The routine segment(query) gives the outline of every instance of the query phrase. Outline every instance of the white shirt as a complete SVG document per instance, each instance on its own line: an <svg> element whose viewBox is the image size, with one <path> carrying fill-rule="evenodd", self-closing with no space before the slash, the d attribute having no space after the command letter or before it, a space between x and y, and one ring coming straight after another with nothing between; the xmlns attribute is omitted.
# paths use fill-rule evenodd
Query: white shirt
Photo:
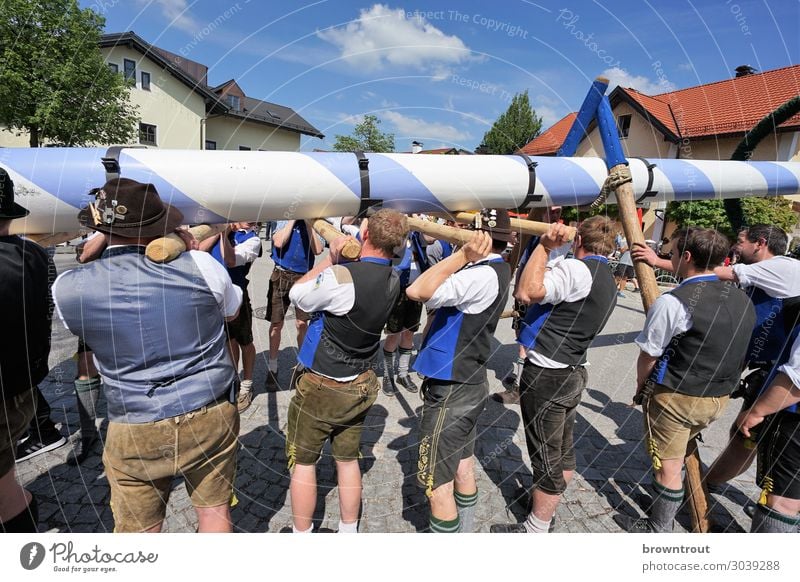
<svg viewBox="0 0 800 582"><path fill-rule="evenodd" d="M792 297L800 296L800 260L785 256L777 256L766 260L751 264L735 264L732 268L742 287L757 287L766 292L769 296L782 299Z"/></svg>
<svg viewBox="0 0 800 582"><path fill-rule="evenodd" d="M235 266L243 266L253 262L258 258L261 247L261 241L258 236L254 236L239 244L233 247L235 258ZM250 232L246 230L241 230L238 232Z"/></svg>
<svg viewBox="0 0 800 582"><path fill-rule="evenodd" d="M194 250L190 250L189 253L216 300L221 312L224 317L232 317L237 313L242 301L242 290L232 283L227 271L221 264L208 253ZM52 295L56 298L56 286L67 271L58 276L52 287ZM69 329L56 302L56 311L65 328ZM107 248L113 248L120 245L114 245Z"/></svg>
<svg viewBox="0 0 800 582"><path fill-rule="evenodd" d="M549 270L545 271L543 284L545 289L545 297L539 301L540 305L550 304L555 305L565 302L574 302L586 298L590 293L593 281L590 270L583 260L575 259L566 259L561 256L552 261L548 262ZM546 357L532 350L528 350L527 354L528 360L537 366L550 369L559 369L568 367L568 365Z"/></svg>
<svg viewBox="0 0 800 582"><path fill-rule="evenodd" d="M799 334L792 346L790 356L788 362L779 367L778 371L787 375L795 386L800 390L800 336Z"/></svg>
<svg viewBox="0 0 800 582"><path fill-rule="evenodd" d="M352 308L355 301L355 292L350 273L345 267L338 265L333 265L320 273L314 280L310 280L303 283L295 283L291 288L289 294L290 301L298 308L308 313L325 311L337 316L346 315Z"/></svg>
<svg viewBox="0 0 800 582"><path fill-rule="evenodd" d="M674 336L689 330L692 325L692 318L687 306L671 293L665 293L656 299L647 314L644 328L635 341L642 351L653 357L660 357ZM684 282L690 281L704 275L698 275L684 280Z"/></svg>
<svg viewBox="0 0 800 582"><path fill-rule="evenodd" d="M425 304L428 309L437 309L445 307L455 307L460 311L466 314L478 314L489 308L496 299L499 291L499 282L494 269L481 261L473 267L461 269L447 278L436 290L432 296ZM500 254L490 253L484 261L501 259Z"/></svg>

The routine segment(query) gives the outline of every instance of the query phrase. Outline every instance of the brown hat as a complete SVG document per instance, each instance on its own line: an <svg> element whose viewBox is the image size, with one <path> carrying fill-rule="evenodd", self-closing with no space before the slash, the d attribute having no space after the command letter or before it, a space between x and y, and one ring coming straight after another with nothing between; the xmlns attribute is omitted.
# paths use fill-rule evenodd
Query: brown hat
<svg viewBox="0 0 800 582"><path fill-rule="evenodd" d="M508 211L504 209L484 209L476 216L473 228L476 230L482 230L487 232L491 235L492 239L505 242L513 242L512 233Z"/></svg>
<svg viewBox="0 0 800 582"><path fill-rule="evenodd" d="M14 201L14 187L13 182L5 169L0 168L0 219L13 219L22 218L28 215L29 211Z"/></svg>
<svg viewBox="0 0 800 582"><path fill-rule="evenodd" d="M116 178L108 181L102 188L90 192L96 199L86 208L81 210L78 215L79 222L89 228L116 236L132 238L141 238L167 235L183 223L183 215L179 210L162 202L154 185L141 183L127 178Z"/></svg>

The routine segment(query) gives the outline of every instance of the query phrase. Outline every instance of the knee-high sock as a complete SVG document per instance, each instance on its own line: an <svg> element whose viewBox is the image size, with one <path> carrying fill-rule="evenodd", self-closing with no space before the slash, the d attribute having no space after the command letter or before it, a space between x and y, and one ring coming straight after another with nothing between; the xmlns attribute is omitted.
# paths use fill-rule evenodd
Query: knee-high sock
<svg viewBox="0 0 800 582"><path fill-rule="evenodd" d="M75 389L80 420L81 432L81 436L82 440L94 440L97 435L96 421L97 415L97 405L101 385L101 381L100 377L94 377L87 380L75 380Z"/></svg>
<svg viewBox="0 0 800 582"><path fill-rule="evenodd" d="M394 376L394 367L395 352L389 352L384 349L383 351L384 363L384 377L390 376Z"/></svg>
<svg viewBox="0 0 800 582"><path fill-rule="evenodd" d="M459 531L465 533L472 533L474 529L474 519L478 496L477 489L473 494L469 495L455 491L454 496L461 525Z"/></svg>
<svg viewBox="0 0 800 582"><path fill-rule="evenodd" d="M657 482L653 482L653 487L654 497L649 512L649 521L655 532L661 533L672 532L674 519L679 509L684 497L684 489L675 490L667 488Z"/></svg>
<svg viewBox="0 0 800 582"><path fill-rule="evenodd" d="M766 506L758 504L752 519L750 533L796 533L800 522L800 517L787 515Z"/></svg>
<svg viewBox="0 0 800 582"><path fill-rule="evenodd" d="M409 375L409 369L410 361L412 353L412 349L400 347L398 350L398 358L397 373L398 377L404 377Z"/></svg>

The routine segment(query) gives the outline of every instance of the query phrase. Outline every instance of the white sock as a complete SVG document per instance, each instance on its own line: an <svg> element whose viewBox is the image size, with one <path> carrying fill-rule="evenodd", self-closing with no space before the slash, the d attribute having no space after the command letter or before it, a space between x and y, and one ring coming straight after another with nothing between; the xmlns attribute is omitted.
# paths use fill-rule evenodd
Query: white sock
<svg viewBox="0 0 800 582"><path fill-rule="evenodd" d="M552 519L547 521L543 521L539 519L531 512L528 517L524 523L526 529L528 533L548 533L549 529Z"/></svg>
<svg viewBox="0 0 800 582"><path fill-rule="evenodd" d="M253 380L242 380L240 383L240 391L244 393L250 392L252 389L253 384Z"/></svg>
<svg viewBox="0 0 800 582"><path fill-rule="evenodd" d="M358 521L351 523L346 523L340 520L338 528L338 533L358 533Z"/></svg>
<svg viewBox="0 0 800 582"><path fill-rule="evenodd" d="M278 368L278 361L277 357L276 359L269 358L268 361L268 365L269 371L274 373L277 372Z"/></svg>
<svg viewBox="0 0 800 582"><path fill-rule="evenodd" d="M312 533L313 529L313 522L312 525L306 530L301 530L297 529L293 522L292 527L293 534L294 533L304 534L308 534Z"/></svg>

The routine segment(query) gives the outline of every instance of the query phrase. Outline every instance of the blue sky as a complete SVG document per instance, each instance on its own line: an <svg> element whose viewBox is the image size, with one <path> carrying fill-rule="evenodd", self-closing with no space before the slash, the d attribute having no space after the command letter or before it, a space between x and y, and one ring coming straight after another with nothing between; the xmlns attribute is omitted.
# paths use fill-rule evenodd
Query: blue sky
<svg viewBox="0 0 800 582"><path fill-rule="evenodd" d="M354 121L369 112L382 119L381 129L395 133L397 151L408 151L412 140L424 141L425 149L450 146L474 149L497 116L507 108L513 95L527 89L533 106L547 126L578 107L593 78L603 74L619 84L652 94L729 78L737 65L749 64L763 71L800 63L800 4L795 0L675 0L530 2L526 0L357 2L350 0L321 0L313 2L174 0L81 0L81 4L105 15L107 32L134 31L149 42L208 65L210 85L235 78L248 96L291 106L323 132L327 139L304 138L301 149L330 148L337 134L350 134Z"/></svg>

